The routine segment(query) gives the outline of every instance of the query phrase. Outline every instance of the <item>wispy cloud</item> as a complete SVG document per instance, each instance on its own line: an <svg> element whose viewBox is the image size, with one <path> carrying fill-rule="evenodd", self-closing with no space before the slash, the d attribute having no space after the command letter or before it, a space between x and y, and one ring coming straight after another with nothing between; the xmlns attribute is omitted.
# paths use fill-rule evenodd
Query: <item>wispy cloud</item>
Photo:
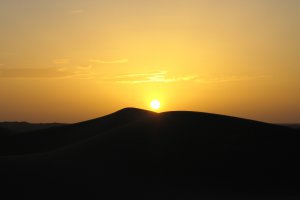
<svg viewBox="0 0 300 200"><path fill-rule="evenodd" d="M89 79L94 77L94 73L92 71L90 66L80 66L76 67L60 67L38 68L0 68L0 78L86 78L84 79L89 78Z"/></svg>
<svg viewBox="0 0 300 200"><path fill-rule="evenodd" d="M135 73L131 74L115 75L117 76L103 78L102 80L109 81L117 83L132 84L151 83L168 83L186 81L191 81L197 78L197 76L196 75L176 76L168 76L168 71L158 71L160 72L146 73Z"/></svg>
<svg viewBox="0 0 300 200"><path fill-rule="evenodd" d="M102 81L112 82L116 83L131 84L154 83L168 83L183 82L187 82L207 84L213 83L232 82L244 81L264 78L271 77L268 75L213 75L193 75L195 74L190 75L186 75L174 76L170 75L168 71L157 71L159 72L145 73L138 73L126 74L118 75L110 77L106 77L102 78Z"/></svg>
<svg viewBox="0 0 300 200"><path fill-rule="evenodd" d="M196 83L205 83L203 84L214 83L231 82L248 81L248 80L261 79L270 77L270 75L208 75L204 76L198 76L198 78L193 81Z"/></svg>
<svg viewBox="0 0 300 200"><path fill-rule="evenodd" d="M82 65L70 67L66 66L62 66L43 68L10 68L0 64L0 78L66 78L87 79L91 79L95 78L102 82L106 82L126 84L135 84L158 83L166 83L185 82L189 82L197 84L203 84L222 83L229 82L252 81L258 79L263 79L272 77L270 75L227 75L215 74L197 75L193 74L175 75L170 74L168 71L160 71L148 73L138 73L122 74L109 77L103 77L99 78L100 73L96 73L97 71L93 70L92 63L87 65Z"/></svg>
<svg viewBox="0 0 300 200"><path fill-rule="evenodd" d="M65 70L61 68L57 67L54 67L50 68L1 68L0 71L0 77L3 78L39 78L39 77L43 78L50 77L48 78L55 77L66 77L71 75L71 74L69 70Z"/></svg>
<svg viewBox="0 0 300 200"><path fill-rule="evenodd" d="M64 58L60 58L62 59L55 59L54 58L53 63L57 65L62 65L69 64L70 63L70 59Z"/></svg>
<svg viewBox="0 0 300 200"><path fill-rule="evenodd" d="M127 63L130 61L127 59L111 60L103 60L95 59L91 59L87 62L91 63L100 64L118 64Z"/></svg>
<svg viewBox="0 0 300 200"><path fill-rule="evenodd" d="M92 71L92 66L90 65L82 65L75 68L77 69L73 71L73 75L72 76L73 78L86 79L91 79L95 77L96 75L97 74Z"/></svg>

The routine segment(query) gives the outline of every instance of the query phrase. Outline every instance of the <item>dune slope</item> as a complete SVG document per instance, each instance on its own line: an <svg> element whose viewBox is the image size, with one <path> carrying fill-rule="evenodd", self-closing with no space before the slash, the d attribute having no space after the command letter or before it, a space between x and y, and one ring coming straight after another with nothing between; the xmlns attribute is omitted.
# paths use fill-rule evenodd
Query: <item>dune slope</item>
<svg viewBox="0 0 300 200"><path fill-rule="evenodd" d="M285 127L232 117L205 113L177 111L158 114L143 110L131 108L127 108L107 116L84 122L30 133L8 140L0 160L2 170L2 179L11 183L17 182L24 183L29 181L43 183L85 183L105 185L110 189L112 185L131 188L133 183L135 187L150 188L149 184L156 187L183 188L193 191L201 191L208 188L212 190L241 191L246 192L253 191L276 192L280 191L297 193L298 184L297 180L300 176L298 158L299 153L300 135L298 130Z"/></svg>

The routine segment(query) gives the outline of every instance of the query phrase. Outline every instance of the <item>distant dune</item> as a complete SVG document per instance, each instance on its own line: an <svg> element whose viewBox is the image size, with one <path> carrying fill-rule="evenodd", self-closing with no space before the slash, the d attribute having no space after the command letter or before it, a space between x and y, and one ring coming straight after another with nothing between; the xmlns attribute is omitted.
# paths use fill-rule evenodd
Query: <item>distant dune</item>
<svg viewBox="0 0 300 200"><path fill-rule="evenodd" d="M60 126L11 136L1 140L1 150L0 165L1 181L6 184L20 183L25 185L38 183L43 188L39 190L54 195L59 193L70 196L78 197L78 195L100 197L109 196L119 198L129 195L142 199L163 199L183 196L179 199L197 199L201 196L218 194L247 196L256 195L298 195L300 172L299 156L300 150L300 131L287 127L232 117L206 113L179 111L159 113L133 108L127 108L106 116L76 124ZM65 184L64 189L60 190L48 189L61 183ZM70 184L82 184L76 191Z"/></svg>
<svg viewBox="0 0 300 200"><path fill-rule="evenodd" d="M35 131L49 128L53 127L62 126L66 124L56 123L36 123L18 122L0 122L0 127L9 130L13 133L18 134L16 133L21 133Z"/></svg>

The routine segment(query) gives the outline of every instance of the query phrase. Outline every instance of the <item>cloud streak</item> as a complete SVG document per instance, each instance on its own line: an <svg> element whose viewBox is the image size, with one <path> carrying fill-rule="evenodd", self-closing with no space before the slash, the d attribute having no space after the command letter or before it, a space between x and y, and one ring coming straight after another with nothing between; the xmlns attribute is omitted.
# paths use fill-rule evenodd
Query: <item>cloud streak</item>
<svg viewBox="0 0 300 200"><path fill-rule="evenodd" d="M270 75L231 75L227 76L223 75L212 75L208 76L200 76L196 79L193 81L196 83L201 83L205 84L214 83L219 83L232 82L247 81L257 79L261 79L270 77Z"/></svg>
<svg viewBox="0 0 300 200"><path fill-rule="evenodd" d="M70 72L61 68L55 67L51 68L38 68L40 69L34 68L24 68L4 69L0 69L0 77L3 78L42 78L61 77L66 77L71 75Z"/></svg>
<svg viewBox="0 0 300 200"><path fill-rule="evenodd" d="M178 76L168 76L168 71L158 71L160 72L146 73L140 73L130 74L118 75L116 76L103 78L103 80L118 83L129 84L133 84L152 83L170 83L187 81L191 81L197 78L197 76L196 75Z"/></svg>
<svg viewBox="0 0 300 200"><path fill-rule="evenodd" d="M115 60L107 61L96 59L91 59L87 62L91 63L100 64L118 64L127 63L130 61L127 59L123 59Z"/></svg>
<svg viewBox="0 0 300 200"><path fill-rule="evenodd" d="M232 75L231 76L225 75L189 75L174 76L170 76L168 71L157 71L159 72L147 73L137 73L118 75L110 77L106 77L102 78L102 82L103 81L126 84L132 84L155 83L164 83L187 82L191 82L197 84L209 84L214 83L233 82L244 81L265 78L270 77L266 75L257 75L253 76L247 75L236 76Z"/></svg>
<svg viewBox="0 0 300 200"><path fill-rule="evenodd" d="M57 65L63 65L71 63L70 62L70 60L65 58L61 59L57 59L53 60L53 63Z"/></svg>
<svg viewBox="0 0 300 200"><path fill-rule="evenodd" d="M73 68L67 67L59 67L39 68L0 68L0 78L93 78L94 74L91 70L91 66L81 66L77 67L71 67Z"/></svg>
<svg viewBox="0 0 300 200"><path fill-rule="evenodd" d="M71 67L62 66L43 68L11 68L5 67L0 65L0 78L66 78L87 79L91 79L95 78L101 82L107 82L125 84L136 84L159 83L170 83L185 82L189 82L197 84L207 84L220 83L233 82L248 81L252 81L256 79L262 79L272 77L269 75L218 75L214 74L202 75L196 75L192 74L188 75L180 75L176 76L172 75L167 71L160 71L148 73L134 73L117 75L109 77L99 77L100 74L95 72L91 64L87 65L83 65Z"/></svg>

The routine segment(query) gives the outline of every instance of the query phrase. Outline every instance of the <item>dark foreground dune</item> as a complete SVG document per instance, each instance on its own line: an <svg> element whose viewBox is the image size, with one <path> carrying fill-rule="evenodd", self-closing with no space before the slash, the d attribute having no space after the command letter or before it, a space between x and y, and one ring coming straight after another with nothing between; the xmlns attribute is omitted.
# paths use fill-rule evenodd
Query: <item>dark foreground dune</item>
<svg viewBox="0 0 300 200"><path fill-rule="evenodd" d="M13 134L18 134L26 132L36 131L53 127L63 126L65 124L55 123L44 123L36 124L24 122L0 122L0 129L5 129L10 131L12 135Z"/></svg>
<svg viewBox="0 0 300 200"><path fill-rule="evenodd" d="M297 199L300 195L300 164L299 160L300 146L300 132L295 129L232 117L204 113L190 112L168 112L159 114L139 109L127 108L107 116L85 122L57 127L16 135L1 137L0 178L1 183L7 186L2 189L20 198L27 197L45 199L63 198L68 199L76 198L87 199L123 199L127 198L146 199L222 199L226 198L235 199Z"/></svg>
<svg viewBox="0 0 300 200"><path fill-rule="evenodd" d="M283 124L281 125L285 126L296 129L300 129L300 124Z"/></svg>
<svg viewBox="0 0 300 200"><path fill-rule="evenodd" d="M9 130L5 128L1 127L0 128L0 137L7 136L8 136L12 134L12 131Z"/></svg>

